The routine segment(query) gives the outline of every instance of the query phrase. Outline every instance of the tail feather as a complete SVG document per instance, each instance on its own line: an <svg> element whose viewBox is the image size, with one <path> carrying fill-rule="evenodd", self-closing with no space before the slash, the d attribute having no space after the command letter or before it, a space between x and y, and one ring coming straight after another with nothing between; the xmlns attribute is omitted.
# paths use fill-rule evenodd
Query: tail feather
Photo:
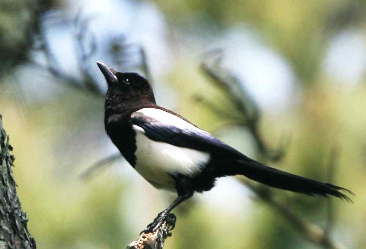
<svg viewBox="0 0 366 249"><path fill-rule="evenodd" d="M235 169L231 168L234 174L240 174L245 176L251 179L269 186L277 188L314 196L322 196L326 197L330 195L343 199L347 201L352 202L351 198L346 194L354 195L350 190L337 186L327 183L321 182L303 177L289 173L270 167L264 165L249 158L237 162L241 165L235 165Z"/></svg>

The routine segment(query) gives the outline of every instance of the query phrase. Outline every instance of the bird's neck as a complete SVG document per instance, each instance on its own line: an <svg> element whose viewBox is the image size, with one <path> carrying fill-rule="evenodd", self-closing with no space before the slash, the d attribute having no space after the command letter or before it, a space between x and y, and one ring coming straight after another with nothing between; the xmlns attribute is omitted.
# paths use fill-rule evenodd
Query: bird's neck
<svg viewBox="0 0 366 249"><path fill-rule="evenodd" d="M105 108L105 118L104 118L106 129L108 129L108 127L121 127L127 125L129 121L131 114L138 109L128 107L125 105L120 105L114 106L106 105Z"/></svg>
<svg viewBox="0 0 366 249"><path fill-rule="evenodd" d="M151 107L156 106L155 101L150 101L142 99L138 102L129 100L127 99L123 101L113 98L107 98L105 104L105 119L104 119L107 130L109 125L113 127L117 126L119 127L123 126L128 125L132 113L146 107Z"/></svg>
<svg viewBox="0 0 366 249"><path fill-rule="evenodd" d="M136 94L135 92L126 92L117 91L114 89L108 89L106 96L105 105L105 118L107 119L113 116L118 116L121 118L128 120L131 114L147 105L155 104L155 99L153 94L151 91L145 94L140 93Z"/></svg>

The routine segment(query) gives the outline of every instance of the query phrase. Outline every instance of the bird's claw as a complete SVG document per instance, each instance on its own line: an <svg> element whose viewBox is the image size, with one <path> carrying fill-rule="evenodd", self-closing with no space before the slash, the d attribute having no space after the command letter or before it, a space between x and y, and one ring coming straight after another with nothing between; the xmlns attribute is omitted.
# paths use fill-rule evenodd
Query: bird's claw
<svg viewBox="0 0 366 249"><path fill-rule="evenodd" d="M177 218L176 217L173 213L169 213L166 218L166 220L167 226L169 231L173 230L175 227L176 222Z"/></svg>
<svg viewBox="0 0 366 249"><path fill-rule="evenodd" d="M167 223L168 229L169 231L175 228L176 216L173 214L168 213L168 214L163 211L164 212L159 213L157 217L155 218L153 222L148 225L140 234L146 233L145 234L149 233L153 233L157 231L162 225L165 221Z"/></svg>
<svg viewBox="0 0 366 249"><path fill-rule="evenodd" d="M162 224L165 219L166 219L167 215L166 213L162 212L160 212L156 218L155 218L153 222L148 225L141 233L152 233L156 231Z"/></svg>

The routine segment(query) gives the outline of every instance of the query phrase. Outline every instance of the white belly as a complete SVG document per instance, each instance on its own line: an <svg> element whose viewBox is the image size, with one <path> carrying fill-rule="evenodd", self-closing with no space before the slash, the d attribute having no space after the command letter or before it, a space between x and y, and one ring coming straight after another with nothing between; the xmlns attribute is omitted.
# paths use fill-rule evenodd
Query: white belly
<svg viewBox="0 0 366 249"><path fill-rule="evenodd" d="M171 175L181 174L189 177L193 177L199 174L202 170L202 166L207 163L210 157L208 153L186 148L177 147L166 143L153 141L146 137L143 130L137 126L133 127L136 132L136 139L137 149L135 153L136 159L135 169L148 181L157 188L162 188L170 190L175 190L175 182Z"/></svg>

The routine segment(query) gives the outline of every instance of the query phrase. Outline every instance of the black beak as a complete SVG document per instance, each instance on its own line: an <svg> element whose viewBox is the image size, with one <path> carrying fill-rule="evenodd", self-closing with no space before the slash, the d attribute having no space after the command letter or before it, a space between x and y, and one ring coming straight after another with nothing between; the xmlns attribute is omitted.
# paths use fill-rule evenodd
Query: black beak
<svg viewBox="0 0 366 249"><path fill-rule="evenodd" d="M116 71L108 66L102 62L98 61L96 61L97 64L99 68L105 77L108 83L117 83L118 81L118 80L115 74L116 74Z"/></svg>

